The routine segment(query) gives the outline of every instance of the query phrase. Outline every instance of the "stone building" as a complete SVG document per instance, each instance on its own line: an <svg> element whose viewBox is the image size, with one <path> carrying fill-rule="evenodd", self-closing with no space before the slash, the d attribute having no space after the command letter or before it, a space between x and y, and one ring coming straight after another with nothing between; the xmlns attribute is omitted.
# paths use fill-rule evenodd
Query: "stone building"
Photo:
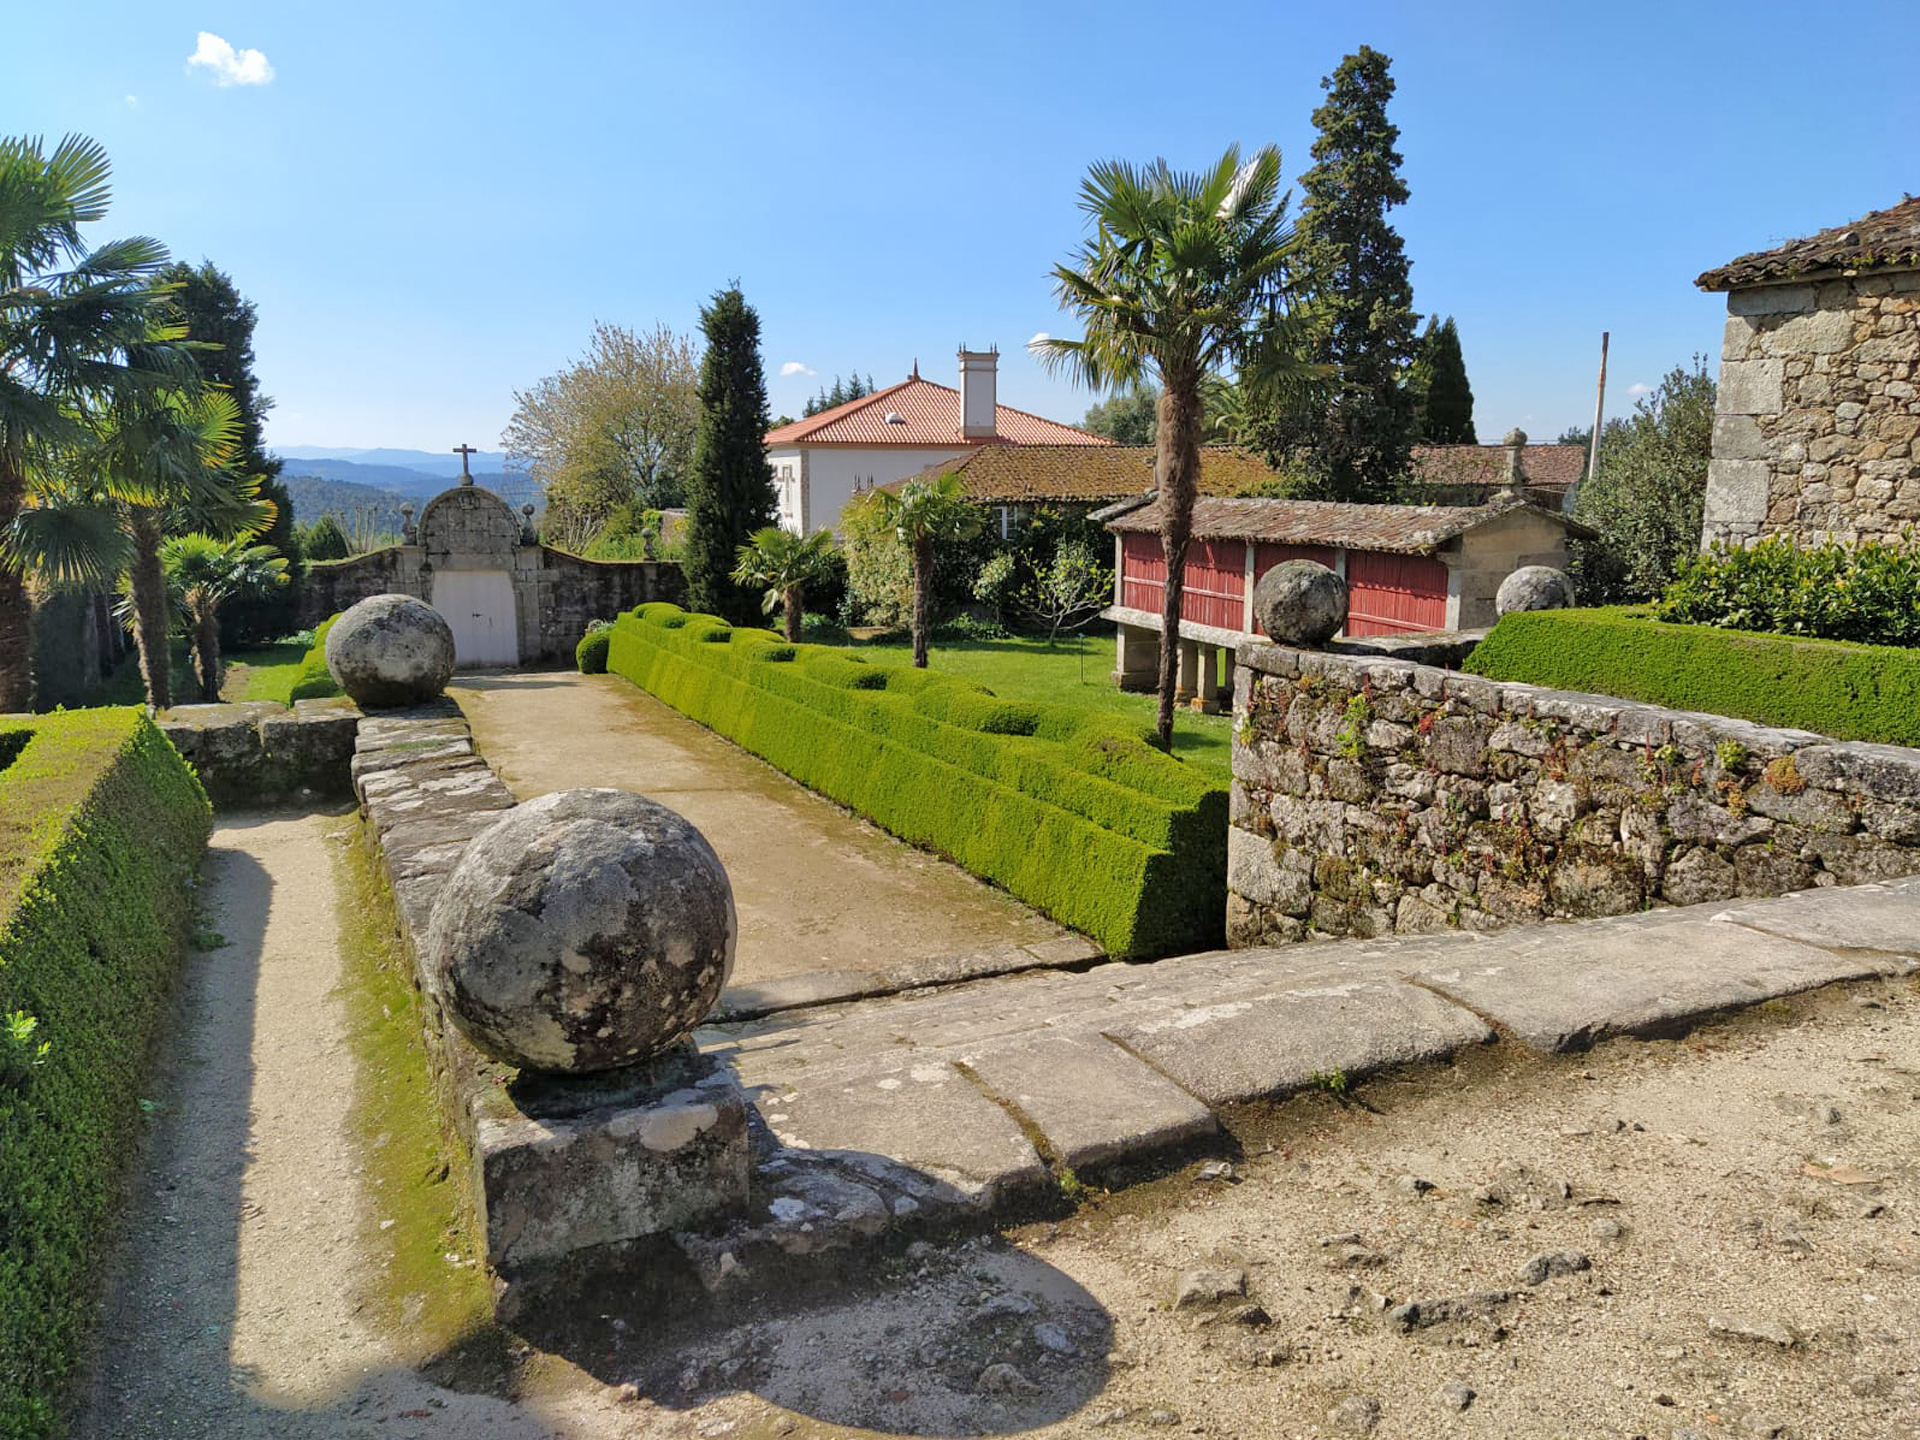
<svg viewBox="0 0 1920 1440"><path fill-rule="evenodd" d="M312 564L302 598L301 624L312 625L370 595L403 592L427 601L447 619L456 640L456 663L462 666L509 666L570 653L589 623L649 601L680 599L683 584L678 566L667 562L601 562L582 559L538 543L531 526L531 505L517 515L499 495L466 481L429 500L416 526L408 524L404 543L342 560Z"/></svg>
<svg viewBox="0 0 1920 1440"><path fill-rule="evenodd" d="M1768 251L1746 255L1697 278L1702 289L1727 292L1728 310L1703 527L1703 546L1721 539L1741 543L1779 533L1803 542L1891 540L1920 517L1920 197Z"/></svg>

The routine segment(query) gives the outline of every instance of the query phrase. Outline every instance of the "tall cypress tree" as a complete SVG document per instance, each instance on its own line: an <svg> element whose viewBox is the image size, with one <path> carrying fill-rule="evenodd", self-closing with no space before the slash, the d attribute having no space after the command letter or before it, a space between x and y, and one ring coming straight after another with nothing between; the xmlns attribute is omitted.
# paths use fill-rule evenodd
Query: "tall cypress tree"
<svg viewBox="0 0 1920 1440"><path fill-rule="evenodd" d="M1473 421L1473 397L1453 316L1431 320L1421 338L1412 376L1419 415L1417 434L1424 444L1445 445L1478 443Z"/></svg>
<svg viewBox="0 0 1920 1440"><path fill-rule="evenodd" d="M736 284L717 293L700 314L706 344L699 384L700 418L687 490L688 515L683 562L689 609L752 624L758 613L754 594L731 579L738 549L756 530L775 523L777 498L765 444L769 420L768 398L760 352L758 317Z"/></svg>
<svg viewBox="0 0 1920 1440"><path fill-rule="evenodd" d="M1283 417L1266 448L1287 452L1305 465L1324 497L1343 500L1388 500L1406 469L1414 426L1414 400L1404 381L1414 355L1416 318L1403 240L1387 221L1387 212L1410 197L1399 172L1398 129L1386 116L1394 87L1387 56L1364 45L1321 82L1329 97L1312 116L1319 133L1311 149L1315 163L1302 177L1303 206L1297 226L1302 268L1314 297L1305 358L1330 367L1331 378L1314 403Z"/></svg>

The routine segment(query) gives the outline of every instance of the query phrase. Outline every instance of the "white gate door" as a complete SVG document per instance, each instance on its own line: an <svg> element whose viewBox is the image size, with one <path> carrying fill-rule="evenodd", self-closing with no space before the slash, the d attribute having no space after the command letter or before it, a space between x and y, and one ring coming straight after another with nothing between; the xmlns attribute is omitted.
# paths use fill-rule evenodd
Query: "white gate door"
<svg viewBox="0 0 1920 1440"><path fill-rule="evenodd" d="M512 576L505 570L434 570L432 606L446 619L454 635L457 667L516 666L519 662Z"/></svg>

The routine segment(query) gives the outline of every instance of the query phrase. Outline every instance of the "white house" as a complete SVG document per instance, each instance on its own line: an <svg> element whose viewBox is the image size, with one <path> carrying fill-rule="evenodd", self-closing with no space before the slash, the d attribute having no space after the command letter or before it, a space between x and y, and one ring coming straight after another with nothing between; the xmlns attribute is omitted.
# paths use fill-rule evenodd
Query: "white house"
<svg viewBox="0 0 1920 1440"><path fill-rule="evenodd" d="M963 348L958 353L961 386L958 390L921 378L916 365L908 380L768 432L766 440L780 501L780 522L784 528L802 534L837 526L842 508L858 493L918 474L935 464L991 445L1109 445L1104 437L997 404L997 349L977 353Z"/></svg>

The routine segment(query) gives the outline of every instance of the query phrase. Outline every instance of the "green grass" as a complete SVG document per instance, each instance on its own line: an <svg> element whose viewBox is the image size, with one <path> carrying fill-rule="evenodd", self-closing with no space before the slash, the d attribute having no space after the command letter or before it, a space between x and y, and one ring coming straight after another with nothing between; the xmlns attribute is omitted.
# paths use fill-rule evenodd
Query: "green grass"
<svg viewBox="0 0 1920 1440"><path fill-rule="evenodd" d="M238 652L226 657L227 675L222 691L223 699L235 701L275 701L282 704L291 704L290 692L300 673L308 648L294 641L283 641L254 649Z"/></svg>
<svg viewBox="0 0 1920 1440"><path fill-rule="evenodd" d="M1024 637L933 644L928 668L975 681L1007 700L1051 702L1081 709L1114 713L1142 727L1153 728L1157 714L1156 696L1122 691L1113 683L1116 643L1114 636L1072 636L1049 644L1044 639ZM1231 715L1211 716L1182 711L1175 715L1173 755L1224 781L1231 776ZM910 642L891 638L854 647L879 664L911 666Z"/></svg>

